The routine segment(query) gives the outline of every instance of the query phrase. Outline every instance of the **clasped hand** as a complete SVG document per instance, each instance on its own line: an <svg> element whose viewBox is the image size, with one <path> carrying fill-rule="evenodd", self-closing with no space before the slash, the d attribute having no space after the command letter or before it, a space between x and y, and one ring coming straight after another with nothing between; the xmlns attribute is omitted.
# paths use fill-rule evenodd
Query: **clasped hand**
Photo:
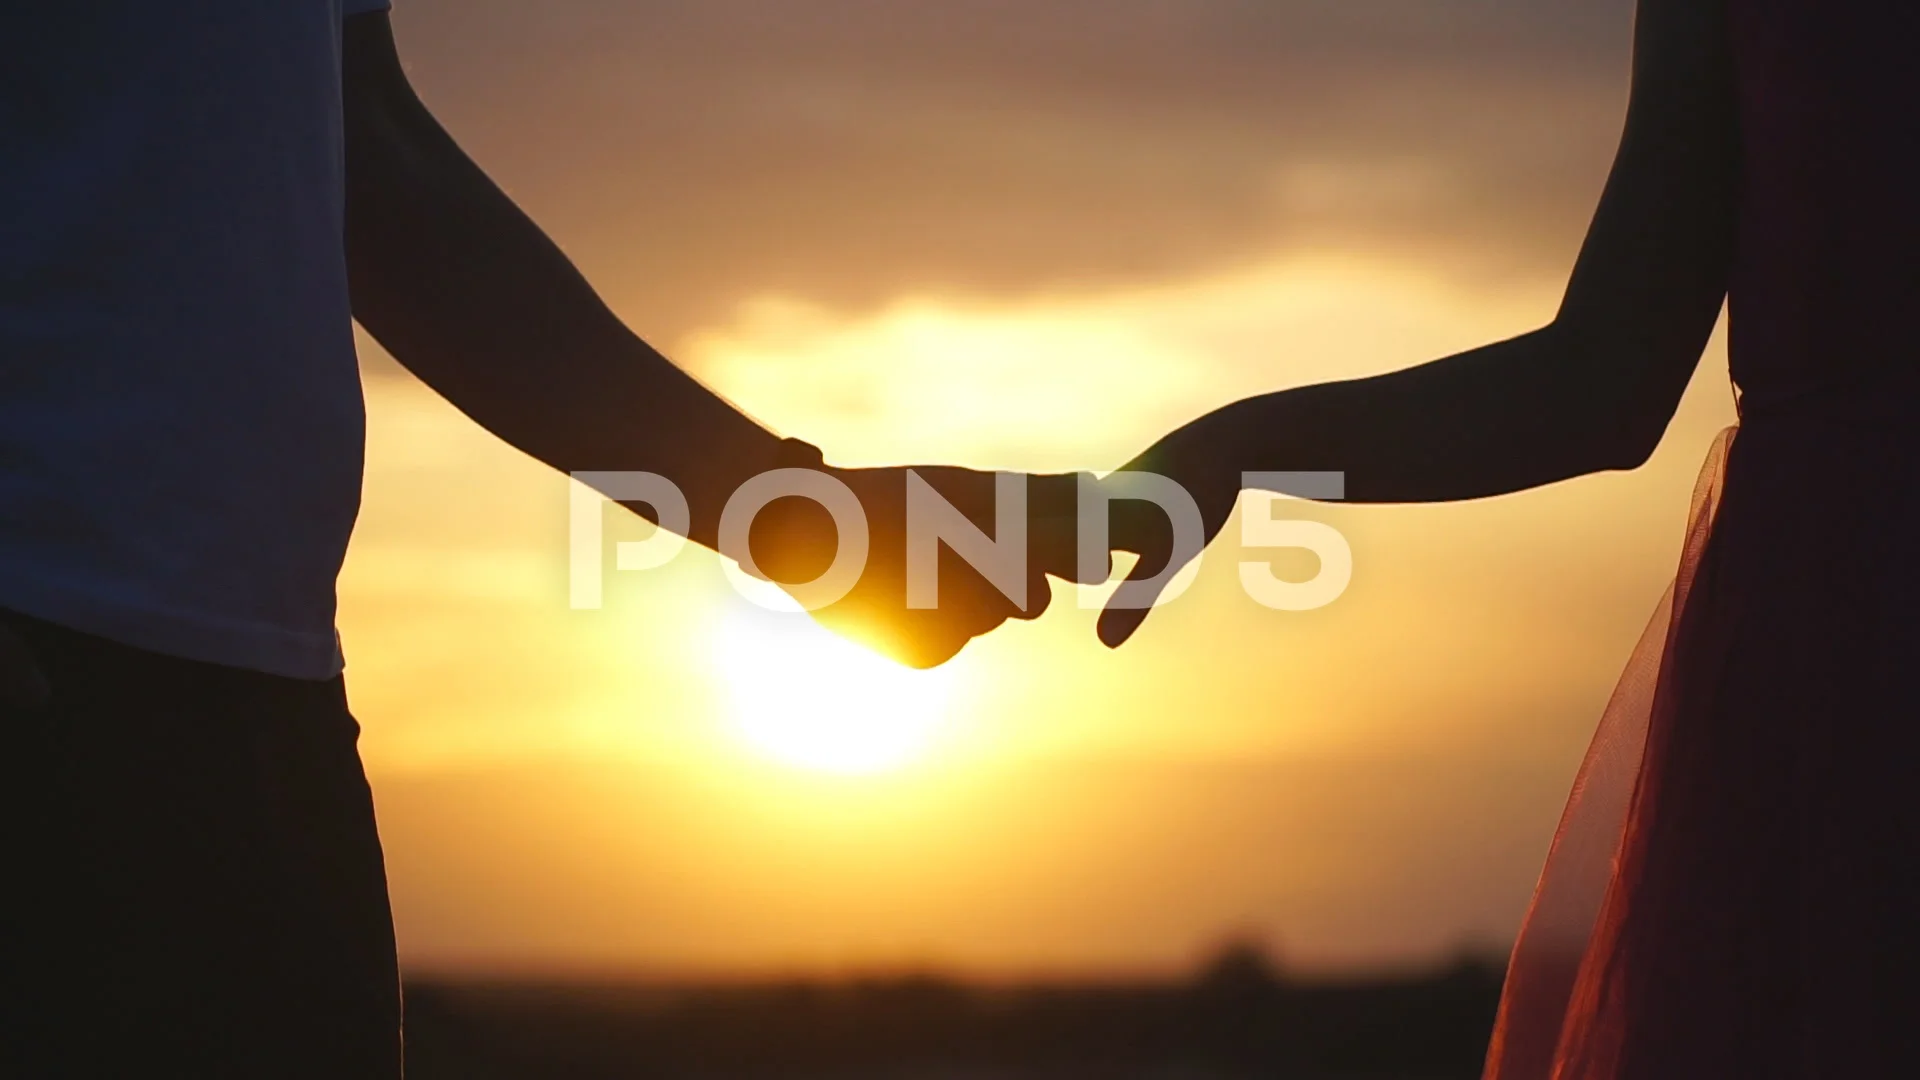
<svg viewBox="0 0 1920 1080"><path fill-rule="evenodd" d="M855 494L865 513L868 551L857 579L841 597L812 610L823 625L914 668L931 668L947 662L973 640L1012 620L1035 620L1049 607L1051 576L1074 584L1099 585L1110 579L1112 552L1129 552L1140 557L1100 618L1101 641L1118 648L1141 626L1169 575L1196 557L1225 525L1239 492L1238 474L1222 467L1195 430L1181 429L1121 470L1163 475L1188 492L1199 512L1202 534L1183 543L1162 507L1124 498L1090 507L1101 482L1086 473L1024 476L1025 508L1001 506L999 474L952 467L827 470ZM806 586L827 574L844 540L829 509L807 498L782 498L771 503L754 521L749 540L757 570L807 603ZM943 542L931 541L927 519L908 526L915 483L923 484L987 538L1007 540L1006 510L1025 511L1025 549L1000 552L1022 561L1016 575L990 574ZM1107 543L1082 553L1080 540L1089 512L1105 514ZM931 570L938 576L914 589L914 578ZM924 553L915 563L910 538ZM917 502L925 510L925 489Z"/></svg>

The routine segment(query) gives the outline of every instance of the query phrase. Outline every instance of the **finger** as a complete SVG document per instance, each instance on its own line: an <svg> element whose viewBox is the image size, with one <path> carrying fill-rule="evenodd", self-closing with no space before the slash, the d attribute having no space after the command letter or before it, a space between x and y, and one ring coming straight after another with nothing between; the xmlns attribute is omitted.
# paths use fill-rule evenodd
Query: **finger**
<svg viewBox="0 0 1920 1080"><path fill-rule="evenodd" d="M1158 588L1151 585L1144 585L1153 592L1145 606L1116 606L1110 602L1099 618L1096 628L1099 638L1109 649L1118 649L1128 641L1145 621L1151 611L1151 602L1158 600ZM1142 585L1142 580L1131 579L1122 583L1121 590L1126 589L1130 585Z"/></svg>
<svg viewBox="0 0 1920 1080"><path fill-rule="evenodd" d="M1142 625L1158 601L1171 575L1162 580L1162 572L1171 560L1167 553L1157 552L1143 556L1110 598L1098 621L1097 632L1101 642L1111 649L1117 649L1126 643Z"/></svg>
<svg viewBox="0 0 1920 1080"><path fill-rule="evenodd" d="M915 613L922 617L901 619L897 616L878 622L864 615L842 616L833 613L822 619L817 611L815 617L830 630L851 642L909 668L923 670L939 667L957 655L969 640L969 636L935 613Z"/></svg>
<svg viewBox="0 0 1920 1080"><path fill-rule="evenodd" d="M1085 567L1079 545L1080 536L1077 522L1072 519L1038 518L1029 523L1028 546L1029 567L1037 574L1053 576L1072 583L1098 585L1111 579L1113 571L1111 554L1107 551L1090 552Z"/></svg>
<svg viewBox="0 0 1920 1080"><path fill-rule="evenodd" d="M936 613L944 623L969 636L977 636L991 631L1010 618L1017 617L1025 604L1032 602L1031 589L1028 596L1018 598L1005 592L982 570L973 566L959 553L943 547L939 554L939 584ZM1001 567L1006 570L1018 572L1017 567Z"/></svg>
<svg viewBox="0 0 1920 1080"><path fill-rule="evenodd" d="M1029 489L1029 521L1028 538L1030 564L1040 572L1072 583L1098 585L1111 579L1113 571L1111 556L1107 550L1089 554L1084 567L1080 549L1080 495L1083 482L1091 481L1091 474L1052 474L1031 477Z"/></svg>
<svg viewBox="0 0 1920 1080"><path fill-rule="evenodd" d="M990 610L977 604L944 606L939 610L918 612L908 623L908 635L912 643L913 657L909 665L922 670L938 667L955 658L974 639L987 635L1005 623L1015 613L1011 603L1001 598L1001 604Z"/></svg>
<svg viewBox="0 0 1920 1080"><path fill-rule="evenodd" d="M954 658L964 649L971 639L963 636L958 637L941 635L936 637L916 637L904 650L892 654L894 659L915 670L930 670L940 667Z"/></svg>
<svg viewBox="0 0 1920 1080"><path fill-rule="evenodd" d="M1012 617L1025 621L1038 620L1049 608L1052 601L1052 588L1048 576L1043 572L1036 572L1029 573L1025 604L1017 609Z"/></svg>

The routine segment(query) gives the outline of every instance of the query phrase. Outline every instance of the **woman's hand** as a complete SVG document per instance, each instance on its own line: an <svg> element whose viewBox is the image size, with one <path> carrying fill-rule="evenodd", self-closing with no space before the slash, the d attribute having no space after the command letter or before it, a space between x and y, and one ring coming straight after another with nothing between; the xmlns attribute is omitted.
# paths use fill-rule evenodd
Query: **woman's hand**
<svg viewBox="0 0 1920 1080"><path fill-rule="evenodd" d="M1202 525L1198 537L1180 537L1164 509L1147 501L1119 498L1110 503L1109 543L1112 550L1132 552L1140 558L1110 600L1098 623L1099 639L1110 648L1119 648L1140 628L1167 584L1219 534L1231 516L1241 490L1242 476L1235 445L1232 414L1226 409L1201 418L1167 435L1104 483L1124 488L1126 474L1153 473L1171 480L1192 499Z"/></svg>

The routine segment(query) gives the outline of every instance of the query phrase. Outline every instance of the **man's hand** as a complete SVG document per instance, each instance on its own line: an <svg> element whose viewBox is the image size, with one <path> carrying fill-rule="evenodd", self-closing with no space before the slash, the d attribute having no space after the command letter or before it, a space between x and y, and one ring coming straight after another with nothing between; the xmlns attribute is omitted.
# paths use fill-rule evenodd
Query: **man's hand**
<svg viewBox="0 0 1920 1080"><path fill-rule="evenodd" d="M937 558L914 571L909 551L909 486L914 476L990 538L1006 538L1010 522L997 519L997 474L949 467L825 470L854 493L864 511L868 534L867 557L856 582L846 596L812 613L823 625L914 668L931 668L948 661L970 641L1013 619L1032 620L1046 611L1051 595L1048 575L1075 580L1077 563L1074 526L1080 478L1074 475L1031 476L1026 486L1027 540L1015 571L1001 575L1012 596L944 543L937 544ZM825 574L847 537L841 536L829 511L811 500L785 497L768 505L754 521L750 543L759 570L805 601L808 591L801 586ZM937 579L920 583L921 590L931 590L937 580L937 595L922 594L918 602L938 601L934 607L916 606L910 583L936 565ZM933 522L916 520L911 538L925 551L932 545Z"/></svg>

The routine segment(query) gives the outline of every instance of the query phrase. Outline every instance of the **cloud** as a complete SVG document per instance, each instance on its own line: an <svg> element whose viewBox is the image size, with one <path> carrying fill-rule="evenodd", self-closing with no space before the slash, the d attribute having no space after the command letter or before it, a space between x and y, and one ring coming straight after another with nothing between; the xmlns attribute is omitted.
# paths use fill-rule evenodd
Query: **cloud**
<svg viewBox="0 0 1920 1080"><path fill-rule="evenodd" d="M866 316L849 318L795 297L765 296L745 305L735 320L688 338L679 359L734 403L777 428L816 440L842 464L949 459L981 467L1057 470L1116 468L1164 431L1235 398L1292 385L1372 374L1530 329L1550 316L1558 293L1547 289L1475 291L1400 273L1393 264L1322 256L1258 265L1192 281L1075 297L1044 295L1009 303L954 303L935 296L906 296Z"/></svg>
<svg viewBox="0 0 1920 1080"><path fill-rule="evenodd" d="M908 292L1003 297L1078 287L1105 289L1204 273L1305 245L1391 252L1447 262L1450 273L1545 274L1567 265L1612 149L1624 90L1629 0L1457 0L1444 4L1396 0L955 0L941 4L884 0L651 0L559 0L536 7L499 0L409 0L395 15L404 53L421 92L460 138L556 235L639 328L665 343L726 316L741 299L776 292L839 308L879 307Z"/></svg>

